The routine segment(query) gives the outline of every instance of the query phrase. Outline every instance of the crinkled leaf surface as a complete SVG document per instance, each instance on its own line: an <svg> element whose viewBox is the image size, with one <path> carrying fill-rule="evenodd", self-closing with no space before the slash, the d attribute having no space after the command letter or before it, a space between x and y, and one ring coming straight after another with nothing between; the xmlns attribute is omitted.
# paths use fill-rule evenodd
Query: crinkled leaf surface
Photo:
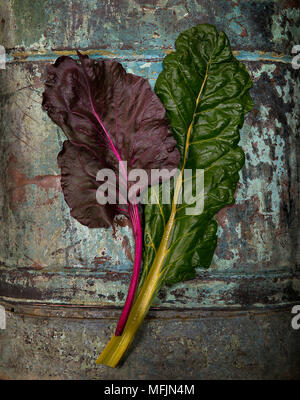
<svg viewBox="0 0 300 400"><path fill-rule="evenodd" d="M81 223L91 228L96 228L100 226L109 226L117 210L112 207L104 207L98 203L95 199L96 192L99 186L104 182L95 180L99 168L106 168L103 162L87 148L74 144L69 141L65 141L62 150L58 156L58 164L62 171L61 182L65 199L71 210L71 215L77 219Z"/></svg>
<svg viewBox="0 0 300 400"><path fill-rule="evenodd" d="M245 114L252 109L253 103L249 93L252 83L249 75L244 65L235 59L232 53L228 39L223 32L219 33L212 25L199 25L180 34L175 44L177 50L166 56L163 63L164 67L157 80L155 91L165 107L181 156L181 168L192 169L204 169L204 209L200 215L186 215L187 203L178 204L173 215L174 221L162 267L164 281L169 284L195 277L195 267L209 267L217 242L217 224L214 215L223 207L234 203L234 195L239 177L239 171L244 163L244 154L238 143L240 138L239 131L243 124ZM161 203L157 205L149 204L145 206L145 227L144 238L145 244L142 283L153 262L172 211L170 206ZM162 186L156 186L149 189L150 193L160 196Z"/></svg>
<svg viewBox="0 0 300 400"><path fill-rule="evenodd" d="M66 56L60 57L47 69L46 89L43 95L43 107L54 122L61 127L69 140L64 145L58 159L62 174L62 186L65 198L72 210L71 214L81 223L90 227L106 227L111 224L115 215L123 212L117 206L109 204L100 207L96 200L96 190L102 182L96 182L97 171L103 168L109 168L118 173L118 158L127 162L128 174L132 168L142 168L149 173L152 168L164 168L171 170L177 166L180 158L168 121L165 116L165 108L145 79L126 72L120 63L110 60L95 61L79 53L80 62ZM107 139L108 133L111 143Z"/></svg>

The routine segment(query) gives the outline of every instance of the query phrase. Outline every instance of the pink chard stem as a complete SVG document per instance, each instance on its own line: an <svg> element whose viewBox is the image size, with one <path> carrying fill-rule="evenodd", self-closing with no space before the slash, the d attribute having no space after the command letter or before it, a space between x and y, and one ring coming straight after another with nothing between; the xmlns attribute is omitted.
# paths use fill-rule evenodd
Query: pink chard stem
<svg viewBox="0 0 300 400"><path fill-rule="evenodd" d="M133 230L135 241L135 256L132 276L125 304L123 309L115 332L115 336L121 336L126 323L133 304L138 283L140 271L142 255L142 233L140 217L137 203L132 204L128 203L128 209L130 218ZM96 110L93 102L91 93L90 88L88 82L87 76L84 74L87 85L89 96L90 103L93 113L99 124L103 130L109 145L120 164L122 168L125 175L126 180L128 183L128 178L126 169L120 155L103 123ZM79 59L83 56L78 52Z"/></svg>
<svg viewBox="0 0 300 400"><path fill-rule="evenodd" d="M138 283L140 271L142 255L142 234L141 223L137 204L129 204L129 211L130 217L134 231L135 243L135 255L134 262L133 271L129 288L126 300L115 332L115 336L121 336L126 323L133 304Z"/></svg>

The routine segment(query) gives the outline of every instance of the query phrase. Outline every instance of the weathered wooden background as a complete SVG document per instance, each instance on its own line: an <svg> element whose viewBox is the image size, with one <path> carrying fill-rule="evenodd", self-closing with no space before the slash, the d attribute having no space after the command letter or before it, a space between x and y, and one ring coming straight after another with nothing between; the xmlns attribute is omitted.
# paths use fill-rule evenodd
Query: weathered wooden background
<svg viewBox="0 0 300 400"><path fill-rule="evenodd" d="M6 378L131 379L171 378L175 379L204 378L300 378L300 332L291 328L291 306L300 303L299 234L299 70L291 68L292 46L300 43L300 5L298 0L191 0L185 1L151 0L59 0L8 0L0 3L0 45L5 46L7 53L6 70L0 70L0 299L7 309L7 329L0 332L0 377ZM162 290L131 351L122 367L114 370L104 366L96 366L94 361L113 332L128 286L132 266L133 246L131 232L125 220L119 220L115 230L89 230L71 217L60 188L60 178L56 158L65 137L41 109L41 97L46 65L62 54L74 56L76 49L84 50L95 59L103 57L119 59L128 71L146 77L153 86L162 66L162 58L173 49L174 41L181 31L203 22L213 24L228 35L237 58L246 64L254 83L252 93L256 107L247 117L241 133L241 144L246 154L246 164L243 168L234 206L224 209L218 214L219 228L219 243L211 268L206 271L199 270L197 279Z"/></svg>

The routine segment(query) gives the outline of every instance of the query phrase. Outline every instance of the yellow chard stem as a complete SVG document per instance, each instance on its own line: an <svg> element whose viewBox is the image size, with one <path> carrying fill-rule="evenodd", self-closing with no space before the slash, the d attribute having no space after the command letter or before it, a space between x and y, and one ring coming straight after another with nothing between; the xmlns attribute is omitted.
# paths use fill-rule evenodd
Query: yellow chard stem
<svg viewBox="0 0 300 400"><path fill-rule="evenodd" d="M122 357L130 344L144 319L149 309L154 296L161 286L162 268L166 256L168 252L168 245L175 219L177 208L178 199L181 191L183 173L186 162L190 141L190 137L194 122L197 107L199 103L203 89L207 80L210 63L208 63L204 79L195 103L194 115L187 131L183 163L182 167L176 182L170 217L166 226L164 232L161 242L150 270L133 305L123 332L121 336L113 336L106 346L96 362L98 364L104 364L112 367L116 367Z"/></svg>
<svg viewBox="0 0 300 400"><path fill-rule="evenodd" d="M173 217L171 216L166 227L164 235L150 271L142 286L140 291L133 305L123 332L121 336L113 336L95 363L101 364L105 364L112 367L116 367L121 358L132 341L139 327L143 321L150 307L153 298L160 286L162 273L161 272L161 267L167 252L167 247L174 220L175 213Z"/></svg>

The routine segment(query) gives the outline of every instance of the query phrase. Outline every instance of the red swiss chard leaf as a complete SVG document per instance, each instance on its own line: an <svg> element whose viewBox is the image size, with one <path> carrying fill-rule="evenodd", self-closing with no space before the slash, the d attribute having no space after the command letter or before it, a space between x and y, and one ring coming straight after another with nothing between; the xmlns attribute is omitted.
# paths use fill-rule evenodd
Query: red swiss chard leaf
<svg viewBox="0 0 300 400"><path fill-rule="evenodd" d="M72 211L72 215L81 223L90 227L106 227L111 224L115 215L123 213L118 207L110 204L98 205L96 198L96 190L102 182L96 182L96 172L102 168L111 168L117 173L119 159L127 162L128 174L132 168L145 169L149 176L150 170L155 168L172 170L177 167L180 157L166 117L164 107L145 79L126 72L120 63L110 60L93 61L87 56L79 53L80 63L67 56L59 57L54 64L48 67L45 91L43 95L43 107L53 121L63 129L70 142L65 144L59 156L59 165L62 170L62 187L65 198ZM87 168L92 168L93 172L91 176Z"/></svg>

